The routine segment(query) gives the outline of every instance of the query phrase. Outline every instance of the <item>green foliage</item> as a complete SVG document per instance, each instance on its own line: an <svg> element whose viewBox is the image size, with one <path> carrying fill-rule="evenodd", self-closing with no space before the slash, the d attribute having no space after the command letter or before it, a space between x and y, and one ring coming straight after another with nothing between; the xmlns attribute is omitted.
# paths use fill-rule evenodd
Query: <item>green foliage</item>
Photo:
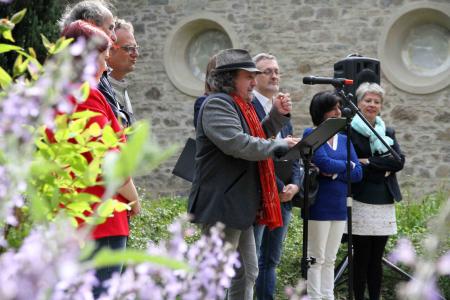
<svg viewBox="0 0 450 300"><path fill-rule="evenodd" d="M12 33L14 29L14 35L20 34L19 39L23 38L21 31L16 29L16 24L20 28L20 23L23 19L28 10L25 8L20 11L12 15L11 20L5 19L0 19L0 32L3 38L9 42L6 44L0 44L0 53L5 54L0 57L0 88L5 89L12 83L13 79L20 77L24 74L28 74L32 80L37 80L42 69L42 65L39 61L38 55L32 46L28 48L28 52L24 51L25 46L19 45L9 44L11 42L16 42ZM55 43L51 43L46 37L41 34L43 41L43 45L39 44L37 47L45 46L46 52L38 51L39 55L47 57L48 54L53 55L62 51L71 43L73 39L59 38ZM31 32L27 29L27 33Z"/></svg>
<svg viewBox="0 0 450 300"><path fill-rule="evenodd" d="M186 213L186 198L163 198L156 200L144 200L142 214L131 221L132 232L127 246L136 249L144 249L149 241L158 242L168 237L167 227L178 215ZM386 255L391 251L398 237L405 236L412 240L418 253L423 253L423 245L420 243L429 229L427 229L428 221L439 212L439 209L448 198L448 194L444 190L427 196L421 202L403 201L397 205L398 236L390 237L386 251ZM300 268L302 253L302 222L299 209L294 208L286 239L280 264L277 270L278 274L277 283L277 299L287 299L284 295L284 286L294 286L301 277ZM395 288L398 283L404 279L389 268L384 268L384 278L382 291L383 299L396 299ZM450 281L448 277L440 277L439 286L444 295L450 295ZM336 299L347 300L347 286L345 281L336 288ZM338 252L337 263L341 262L345 257L347 249L347 244L343 244ZM447 240L443 250L450 249L450 240ZM409 272L412 270L402 267L405 271Z"/></svg>
<svg viewBox="0 0 450 300"><path fill-rule="evenodd" d="M169 237L168 227L179 215L186 213L186 200L182 198L163 198L155 200L146 199L145 194L142 198L142 209L141 214L131 219L131 233L128 242L128 247L135 249L145 249L149 241L156 243Z"/></svg>
<svg viewBox="0 0 450 300"><path fill-rule="evenodd" d="M47 57L47 51L41 40L41 33L45 35L49 40L58 40L60 31L56 21L61 17L64 8L67 1L53 0L16 0L7 5L0 3L0 17L9 16L9 23L16 24L9 33L13 39L3 39L11 41L15 40L15 43L23 49L30 47L34 48L36 53L35 58L42 64ZM12 52L5 55L0 56L0 66L9 73L12 73L13 67L16 57ZM26 9L26 17L22 18L24 14L23 9Z"/></svg>
<svg viewBox="0 0 450 300"><path fill-rule="evenodd" d="M18 249L22 244L23 239L30 233L31 227L31 223L29 219L29 211L27 207L22 208L17 210L17 215L19 218L19 223L16 227L10 226L5 227L5 235L7 238L8 244L11 248Z"/></svg>

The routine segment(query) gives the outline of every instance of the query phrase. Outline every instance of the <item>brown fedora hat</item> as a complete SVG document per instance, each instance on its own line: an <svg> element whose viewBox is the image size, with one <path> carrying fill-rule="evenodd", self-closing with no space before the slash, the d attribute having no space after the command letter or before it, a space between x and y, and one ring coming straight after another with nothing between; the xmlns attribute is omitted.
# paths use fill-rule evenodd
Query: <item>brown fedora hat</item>
<svg viewBox="0 0 450 300"><path fill-rule="evenodd" d="M252 59L248 51L243 49L226 49L219 52L216 57L216 69L215 67L216 72L220 72L236 70L245 70L250 72L261 73L260 69L257 69L255 64Z"/></svg>

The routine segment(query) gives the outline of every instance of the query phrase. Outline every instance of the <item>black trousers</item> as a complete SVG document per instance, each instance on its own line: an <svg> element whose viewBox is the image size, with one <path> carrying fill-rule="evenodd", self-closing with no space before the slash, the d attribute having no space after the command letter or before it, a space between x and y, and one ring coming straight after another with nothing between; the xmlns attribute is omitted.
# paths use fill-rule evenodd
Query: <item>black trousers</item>
<svg viewBox="0 0 450 300"><path fill-rule="evenodd" d="M367 284L369 295L369 300L379 300L380 298L382 275L382 258L388 238L388 236L365 236L353 235L353 243L354 257L353 262L354 268L353 285L355 300L365 300L364 295Z"/></svg>

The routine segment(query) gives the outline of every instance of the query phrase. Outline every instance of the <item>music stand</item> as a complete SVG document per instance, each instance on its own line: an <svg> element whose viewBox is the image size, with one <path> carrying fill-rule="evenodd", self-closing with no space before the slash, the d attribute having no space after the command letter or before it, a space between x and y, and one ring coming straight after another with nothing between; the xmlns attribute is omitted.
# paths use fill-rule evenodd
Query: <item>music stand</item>
<svg viewBox="0 0 450 300"><path fill-rule="evenodd" d="M302 276L306 281L307 277L307 270L309 269L310 265L315 263L315 258L311 257L307 257L308 233L309 207L309 203L308 199L311 170L311 162L312 156L316 149L322 145L338 132L343 130L346 126L347 122L345 118L328 118L307 136L303 138L300 142L290 149L282 159L292 160L301 158L303 160L305 171L305 176L303 182L304 186L303 209L304 207L303 230L303 238L302 253L301 270Z"/></svg>

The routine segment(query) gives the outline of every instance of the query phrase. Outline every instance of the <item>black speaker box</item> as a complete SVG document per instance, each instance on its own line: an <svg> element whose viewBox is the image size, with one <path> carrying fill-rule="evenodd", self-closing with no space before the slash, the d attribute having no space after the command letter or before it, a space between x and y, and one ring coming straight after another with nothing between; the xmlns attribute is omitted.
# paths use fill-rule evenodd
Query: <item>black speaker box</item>
<svg viewBox="0 0 450 300"><path fill-rule="evenodd" d="M354 80L353 85L348 86L344 86L344 90L347 94L350 93L354 96L353 100L356 104L356 97L355 93L360 84L364 82L374 82L380 85L380 64L379 60L371 58L359 56L351 56L339 61L334 64L334 78L345 78Z"/></svg>

